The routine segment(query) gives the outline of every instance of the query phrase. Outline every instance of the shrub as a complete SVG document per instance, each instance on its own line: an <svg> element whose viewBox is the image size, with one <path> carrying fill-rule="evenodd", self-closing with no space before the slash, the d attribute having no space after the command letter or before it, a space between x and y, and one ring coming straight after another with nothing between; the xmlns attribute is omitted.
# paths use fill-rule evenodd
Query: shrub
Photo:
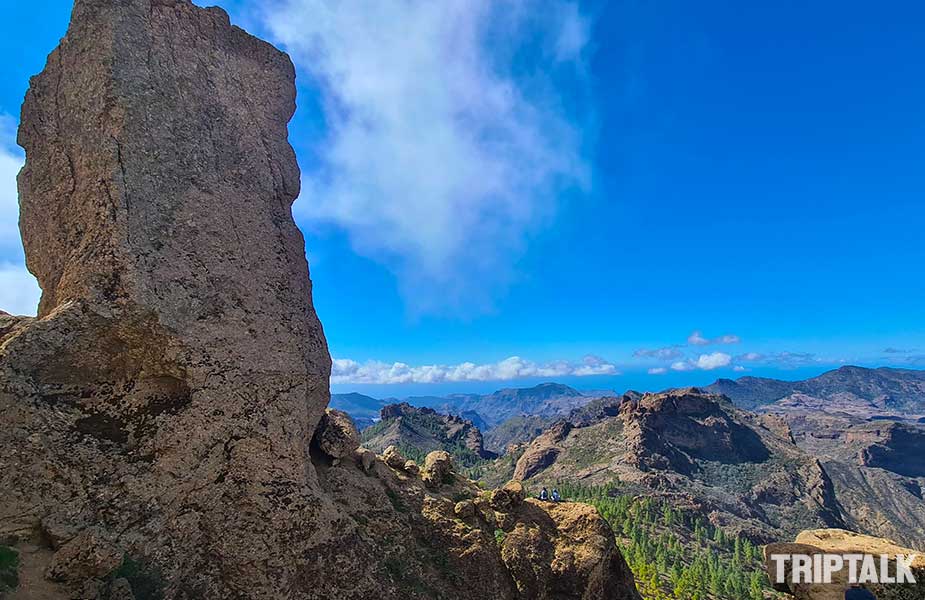
<svg viewBox="0 0 925 600"><path fill-rule="evenodd" d="M18 587L19 581L18 573L19 563L19 555L17 551L10 547L0 545L0 594L7 591L10 591Z"/></svg>

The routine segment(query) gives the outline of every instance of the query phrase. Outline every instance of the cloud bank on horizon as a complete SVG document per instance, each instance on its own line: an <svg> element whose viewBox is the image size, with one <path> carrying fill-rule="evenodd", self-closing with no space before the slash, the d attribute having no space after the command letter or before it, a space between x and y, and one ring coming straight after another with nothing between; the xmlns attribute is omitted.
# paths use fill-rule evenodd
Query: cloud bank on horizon
<svg viewBox="0 0 925 600"><path fill-rule="evenodd" d="M730 370L740 374L759 366L788 370L802 367L845 364L846 360L825 358L811 353L781 352L768 353L746 352L735 355L720 351L704 353L697 349L707 345L729 345L742 343L739 336L730 334L708 339L695 330L687 339L687 343L663 348L635 350L629 362L619 363L590 354L579 362L560 360L541 364L516 356L495 363L481 364L466 362L453 365L432 365L414 366L401 362L386 362L374 360L363 362L342 358L333 360L331 384L373 384L378 385L505 381L565 377L619 376L623 369L641 369L649 375L658 376L674 372Z"/></svg>
<svg viewBox="0 0 925 600"><path fill-rule="evenodd" d="M409 309L415 313L478 313L490 308L493 298L504 290L529 236L552 219L561 191L587 188L591 164L582 154L583 137L592 129L583 117L565 113L556 75L567 77L570 95L586 84L583 52L589 36L589 23L573 1L553 0L539 7L537 0L518 0L501 4L486 0L452 0L437 3L418 0L384 0L362 6L327 0L280 0L260 9L265 28L287 50L321 96L327 134L317 148L318 167L303 173L303 200L295 205L301 217L345 231L357 253L384 264L395 275Z"/></svg>
<svg viewBox="0 0 925 600"><path fill-rule="evenodd" d="M399 362L389 363L370 361L363 363L348 359L333 359L331 384L395 384L504 381L535 378L580 377L619 374L616 366L599 357L588 355L581 362L558 361L541 364L515 356L494 363L478 364L467 362L454 365L436 365L414 366Z"/></svg>

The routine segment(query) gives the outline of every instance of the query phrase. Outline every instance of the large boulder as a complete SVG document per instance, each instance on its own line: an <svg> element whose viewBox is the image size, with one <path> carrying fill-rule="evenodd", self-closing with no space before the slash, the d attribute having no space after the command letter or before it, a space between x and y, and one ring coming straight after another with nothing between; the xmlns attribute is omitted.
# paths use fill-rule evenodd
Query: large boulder
<svg viewBox="0 0 925 600"><path fill-rule="evenodd" d="M386 465L394 469L403 470L407 462L405 458L396 446L388 446L382 454L382 458Z"/></svg>
<svg viewBox="0 0 925 600"><path fill-rule="evenodd" d="M327 408L315 432L314 441L318 448L329 457L336 459L340 459L352 454L359 446L359 435L351 418L345 412Z"/></svg>
<svg viewBox="0 0 925 600"><path fill-rule="evenodd" d="M519 507L525 499L526 493L521 481L514 480L507 483L501 488L494 491L491 497L490 504L493 510L504 513L509 512Z"/></svg>
<svg viewBox="0 0 925 600"><path fill-rule="evenodd" d="M614 543L610 526L593 507L578 503L545 503L532 499L528 499L512 510L511 526L506 527L501 547L501 557L515 581L521 598L552 600L603 598L614 600L639 600L640 596L632 582L632 573Z"/></svg>
<svg viewBox="0 0 925 600"><path fill-rule="evenodd" d="M432 489L438 488L442 485L451 481L453 476L453 460L449 453L445 451L440 450L431 452L425 457L425 461L421 472L421 477L426 486Z"/></svg>

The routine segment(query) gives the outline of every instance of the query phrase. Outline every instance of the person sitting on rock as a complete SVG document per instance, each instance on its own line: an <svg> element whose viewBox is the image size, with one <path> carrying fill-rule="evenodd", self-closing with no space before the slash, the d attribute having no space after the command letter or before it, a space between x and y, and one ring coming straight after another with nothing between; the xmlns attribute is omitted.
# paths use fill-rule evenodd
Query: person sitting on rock
<svg viewBox="0 0 925 600"><path fill-rule="evenodd" d="M548 501L549 499L549 495L547 489L548 488L543 487L538 498L543 501Z"/></svg>
<svg viewBox="0 0 925 600"><path fill-rule="evenodd" d="M559 502L561 501L561 497L557 489L553 489L551 497L553 502Z"/></svg>
<svg viewBox="0 0 925 600"><path fill-rule="evenodd" d="M845 600L877 600L873 593L864 588L858 587L853 587L845 590Z"/></svg>

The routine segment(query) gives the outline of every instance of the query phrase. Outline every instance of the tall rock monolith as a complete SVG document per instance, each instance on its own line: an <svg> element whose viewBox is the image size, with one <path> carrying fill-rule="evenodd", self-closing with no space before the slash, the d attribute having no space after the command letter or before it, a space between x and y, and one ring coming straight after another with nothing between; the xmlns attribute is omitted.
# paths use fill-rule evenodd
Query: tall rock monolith
<svg viewBox="0 0 925 600"><path fill-rule="evenodd" d="M3 501L3 518L15 511L24 525L33 517L59 518L100 529L100 543L126 544L112 532L139 528L138 543L162 545L156 552L185 557L173 576L218 595L248 589L255 598L274 581L285 587L294 576L294 557L307 550L324 530L324 505L306 449L329 398L330 359L320 323L314 311L303 239L293 220L290 208L299 191L299 171L286 129L295 108L294 66L286 55L231 24L220 8L200 9L187 0L76 0L68 33L31 85L23 107L19 140L27 155L19 180L22 234L28 265L43 289L38 321L3 342L0 358L3 420L48 454L32 454L27 447L1 475L3 488L23 497Z"/></svg>

